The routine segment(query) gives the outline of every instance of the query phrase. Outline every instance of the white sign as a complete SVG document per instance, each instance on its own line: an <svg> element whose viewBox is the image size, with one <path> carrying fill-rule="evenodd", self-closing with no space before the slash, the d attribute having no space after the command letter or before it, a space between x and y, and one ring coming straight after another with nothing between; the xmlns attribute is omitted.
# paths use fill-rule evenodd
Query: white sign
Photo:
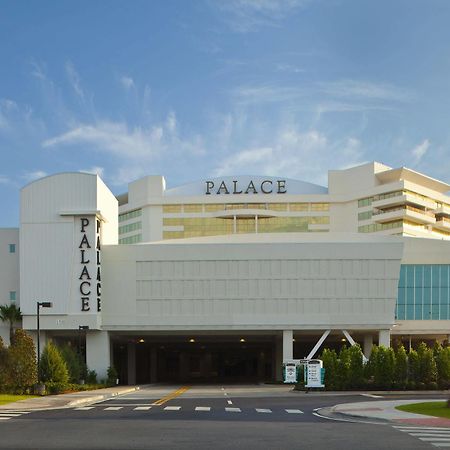
<svg viewBox="0 0 450 450"><path fill-rule="evenodd" d="M305 387L310 388L321 388L325 386L322 382L323 364L321 360L316 359L314 360L308 360L306 367L306 382Z"/></svg>
<svg viewBox="0 0 450 450"><path fill-rule="evenodd" d="M284 383L296 383L297 381L297 364L294 362L289 362L284 364Z"/></svg>

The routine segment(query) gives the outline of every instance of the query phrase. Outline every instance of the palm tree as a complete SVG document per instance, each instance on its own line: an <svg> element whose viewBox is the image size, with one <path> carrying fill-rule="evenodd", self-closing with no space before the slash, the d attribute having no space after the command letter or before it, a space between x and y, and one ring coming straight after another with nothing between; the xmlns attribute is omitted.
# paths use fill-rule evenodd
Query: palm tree
<svg viewBox="0 0 450 450"><path fill-rule="evenodd" d="M19 308L16 305L13 304L9 305L4 305L0 306L0 319L4 322L9 322L10 328L10 343L12 343L14 336L14 323L20 321L22 317L22 314Z"/></svg>

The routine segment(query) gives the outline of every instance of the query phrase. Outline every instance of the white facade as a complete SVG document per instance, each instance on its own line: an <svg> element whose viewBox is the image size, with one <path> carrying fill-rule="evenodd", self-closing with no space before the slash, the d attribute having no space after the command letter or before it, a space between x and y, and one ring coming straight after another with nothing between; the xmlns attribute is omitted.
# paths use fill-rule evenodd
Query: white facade
<svg viewBox="0 0 450 450"><path fill-rule="evenodd" d="M372 343L389 344L389 335L394 339L447 339L450 322L450 243L446 220L450 215L450 197L445 195L449 185L407 169L392 169L377 162L354 168L330 172L328 188L301 181L267 177L233 177L210 179L167 190L162 176L149 176L130 184L128 193L115 197L97 175L76 173L57 174L35 181L22 189L20 230L0 230L1 258L0 289L4 296L15 290L23 315L23 327L33 333L36 329L36 301L51 301L53 307L40 310L42 339L80 339L79 326L90 327L86 334L87 365L103 378L109 365L119 366L121 378L129 383L191 377L215 380L224 377L251 376L258 379L279 378L282 359L306 357L321 335L329 330L329 345L340 345L346 331L369 352ZM17 253L6 253L15 242Z"/></svg>

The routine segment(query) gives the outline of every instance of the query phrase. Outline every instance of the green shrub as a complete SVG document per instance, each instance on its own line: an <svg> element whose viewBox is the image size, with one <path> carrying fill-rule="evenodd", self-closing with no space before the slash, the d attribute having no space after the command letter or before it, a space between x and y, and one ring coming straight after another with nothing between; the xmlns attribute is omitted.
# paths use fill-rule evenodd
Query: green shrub
<svg viewBox="0 0 450 450"><path fill-rule="evenodd" d="M409 370L408 378L410 383L409 386L413 385L415 389L420 381L421 382L420 376L421 378L419 363L419 359L417 351L416 352L413 348L409 351L408 358L408 372Z"/></svg>
<svg viewBox="0 0 450 450"><path fill-rule="evenodd" d="M348 349L349 359L349 366L348 381L347 388L354 389L358 389L362 388L365 384L364 375L364 368L361 347L357 344Z"/></svg>
<svg viewBox="0 0 450 450"><path fill-rule="evenodd" d="M69 387L68 383L61 382L47 381L45 385L47 395L48 394L54 395L56 394L60 394L68 390L70 388Z"/></svg>
<svg viewBox="0 0 450 450"><path fill-rule="evenodd" d="M417 350L419 365L419 382L425 383L426 386L430 383L435 383L437 380L437 371L436 362L434 356L433 349L429 348L423 341L419 346Z"/></svg>
<svg viewBox="0 0 450 450"><path fill-rule="evenodd" d="M7 370L8 374L8 384L6 388L9 391L17 394L30 392L32 387L37 381L36 356L35 348L32 338L23 329L17 329L14 334L14 338L12 343L8 349L8 366Z"/></svg>
<svg viewBox="0 0 450 450"><path fill-rule="evenodd" d="M338 389L336 381L336 377L338 364L338 357L336 351L325 348L322 353L321 358L323 362L323 366L325 370L325 378L324 382L326 390L336 390Z"/></svg>
<svg viewBox="0 0 450 450"><path fill-rule="evenodd" d="M116 381L118 378L118 374L117 370L113 367L109 366L107 370L107 384L110 385L116 385Z"/></svg>
<svg viewBox="0 0 450 450"><path fill-rule="evenodd" d="M437 369L437 381L439 388L444 389L448 389L450 386L450 347L447 346L443 348L440 345L437 349L435 345L435 349L434 351Z"/></svg>
<svg viewBox="0 0 450 450"><path fill-rule="evenodd" d="M50 341L45 347L40 358L40 379L44 382L51 382L60 383L67 385L69 381L69 373L66 364L57 347Z"/></svg>
<svg viewBox="0 0 450 450"><path fill-rule="evenodd" d="M4 345L2 338L0 336L0 392L5 392L8 384L9 373L8 372L9 365L8 350Z"/></svg>
<svg viewBox="0 0 450 450"><path fill-rule="evenodd" d="M404 389L407 387L408 379L408 359L406 351L404 347L400 345L397 349L395 357L396 357L395 373L395 377L394 386L400 389Z"/></svg>
<svg viewBox="0 0 450 450"><path fill-rule="evenodd" d="M95 370L88 370L86 378L86 382L89 384L97 384L97 374Z"/></svg>
<svg viewBox="0 0 450 450"><path fill-rule="evenodd" d="M82 366L80 358L73 348L68 345L65 345L60 348L60 353L66 364L68 370L69 376L69 383L77 383L80 381L82 372Z"/></svg>
<svg viewBox="0 0 450 450"><path fill-rule="evenodd" d="M337 369L336 375L337 389L342 390L347 389L349 386L350 362L350 353L347 347L343 346L339 353Z"/></svg>

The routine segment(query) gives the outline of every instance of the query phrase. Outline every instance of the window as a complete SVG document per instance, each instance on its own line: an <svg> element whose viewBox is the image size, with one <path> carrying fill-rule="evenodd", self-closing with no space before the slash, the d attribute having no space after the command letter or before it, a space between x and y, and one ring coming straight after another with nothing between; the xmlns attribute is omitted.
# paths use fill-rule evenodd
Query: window
<svg viewBox="0 0 450 450"><path fill-rule="evenodd" d="M9 297L11 302L15 302L16 300L16 291L10 291L9 293Z"/></svg>
<svg viewBox="0 0 450 450"><path fill-rule="evenodd" d="M16 251L16 244L9 244L9 253L15 253Z"/></svg>

